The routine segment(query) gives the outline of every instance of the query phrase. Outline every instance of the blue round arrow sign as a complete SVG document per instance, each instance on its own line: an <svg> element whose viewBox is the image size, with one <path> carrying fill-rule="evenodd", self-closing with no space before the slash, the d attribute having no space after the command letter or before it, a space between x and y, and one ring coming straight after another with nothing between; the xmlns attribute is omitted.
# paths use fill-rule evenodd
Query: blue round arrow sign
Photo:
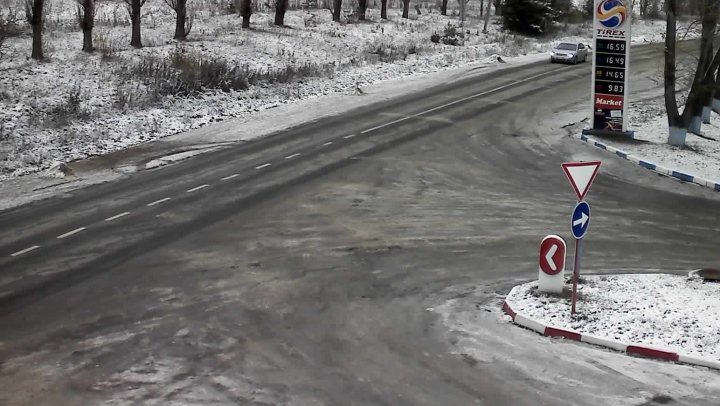
<svg viewBox="0 0 720 406"><path fill-rule="evenodd" d="M588 203L584 201L580 201L575 207L572 214L571 221L571 227L572 233L575 239L580 239L584 236L587 231L589 225L590 217L590 208Z"/></svg>

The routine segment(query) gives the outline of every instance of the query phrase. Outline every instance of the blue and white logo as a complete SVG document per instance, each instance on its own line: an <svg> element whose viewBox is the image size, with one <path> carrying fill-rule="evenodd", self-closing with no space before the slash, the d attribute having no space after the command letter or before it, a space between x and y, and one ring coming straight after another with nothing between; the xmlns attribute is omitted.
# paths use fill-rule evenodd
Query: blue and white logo
<svg viewBox="0 0 720 406"><path fill-rule="evenodd" d="M581 239L587 231L589 225L590 217L590 208L588 203L584 201L580 201L575 207L571 219L571 228L573 236L577 239Z"/></svg>

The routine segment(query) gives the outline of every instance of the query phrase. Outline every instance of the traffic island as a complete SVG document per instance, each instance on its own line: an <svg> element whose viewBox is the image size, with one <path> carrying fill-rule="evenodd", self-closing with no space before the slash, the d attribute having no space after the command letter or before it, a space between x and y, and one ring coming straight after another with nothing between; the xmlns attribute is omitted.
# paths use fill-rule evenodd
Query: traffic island
<svg viewBox="0 0 720 406"><path fill-rule="evenodd" d="M624 275L591 276L585 275L578 289L577 314L571 315L572 301L566 293L556 295L538 292L538 282L532 282L513 287L502 307L514 323L549 337L558 337L580 341L640 356L703 366L720 370L720 283L706 282L701 278L662 274L622 274Z"/></svg>

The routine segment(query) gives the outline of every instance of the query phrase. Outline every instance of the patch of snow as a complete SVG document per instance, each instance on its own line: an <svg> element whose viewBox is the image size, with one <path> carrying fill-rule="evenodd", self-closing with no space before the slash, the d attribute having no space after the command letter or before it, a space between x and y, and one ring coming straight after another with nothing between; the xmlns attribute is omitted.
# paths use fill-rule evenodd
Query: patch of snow
<svg viewBox="0 0 720 406"><path fill-rule="evenodd" d="M581 284L578 289L581 299L578 303L579 315L571 317L569 299L556 297L537 293L537 281L521 285L512 291L508 300L514 310L518 313L549 325L626 343L650 346L686 355L716 360L720 360L720 284L706 283L681 276L662 274L633 274L604 276L584 276L586 282Z"/></svg>
<svg viewBox="0 0 720 406"><path fill-rule="evenodd" d="M145 164L145 169L153 169L183 160L203 153L214 151L221 148L217 147L215 148L211 148L188 151L183 152L169 155L154 159L150 161Z"/></svg>

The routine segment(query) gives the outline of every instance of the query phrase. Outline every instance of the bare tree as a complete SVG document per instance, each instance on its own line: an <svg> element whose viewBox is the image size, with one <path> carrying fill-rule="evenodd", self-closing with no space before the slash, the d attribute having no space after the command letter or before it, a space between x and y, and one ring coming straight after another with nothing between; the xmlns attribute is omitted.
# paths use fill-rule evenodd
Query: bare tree
<svg viewBox="0 0 720 406"><path fill-rule="evenodd" d="M718 2L714 0L706 0L702 6L701 15L702 30L701 35L700 53L692 83L682 114L680 113L676 97L676 84L677 78L676 61L677 57L676 44L677 29L676 24L680 0L666 0L666 30L665 49L664 82L665 104L668 117L669 131L668 143L672 145L681 146L685 144L686 135L690 126L692 131L698 131L701 124L701 109L708 99L706 93L708 89L709 76L715 75L715 70L711 67L720 65L720 52L713 58L713 38L718 21Z"/></svg>
<svg viewBox="0 0 720 406"><path fill-rule="evenodd" d="M94 21L96 6L95 0L77 0L76 13L78 19L78 23L83 33L83 46L82 51L89 53L94 51L92 35L92 31L94 27Z"/></svg>
<svg viewBox="0 0 720 406"><path fill-rule="evenodd" d="M494 6L495 12L497 16L501 15L502 10L503 0L494 0Z"/></svg>
<svg viewBox="0 0 720 406"><path fill-rule="evenodd" d="M403 9L402 18L407 19L409 18L409 10L410 0L403 0Z"/></svg>
<svg viewBox="0 0 720 406"><path fill-rule="evenodd" d="M278 26L284 26L284 20L289 4L289 0L276 0L275 5L275 19L274 24Z"/></svg>
<svg viewBox="0 0 720 406"><path fill-rule="evenodd" d="M17 15L15 10L11 8L8 8L7 13L0 13L0 59L3 57L4 44L7 39L12 36L18 35L18 21Z"/></svg>
<svg viewBox="0 0 720 406"><path fill-rule="evenodd" d="M175 11L176 15L176 22L174 40L185 41L192 28L193 18L188 12L187 6L188 0L163 0L169 7Z"/></svg>
<svg viewBox="0 0 720 406"><path fill-rule="evenodd" d="M142 48L141 31L141 10L147 0L124 0L127 6L127 8L131 21L131 26L132 33L130 46L137 48Z"/></svg>
<svg viewBox="0 0 720 406"><path fill-rule="evenodd" d="M43 58L42 36L44 20L43 8L45 4L45 0L25 0L25 13L28 24L32 27L32 46L31 57L36 60L42 60Z"/></svg>
<svg viewBox="0 0 720 406"><path fill-rule="evenodd" d="M334 0L333 3L333 21L338 22L340 22L341 13L342 9L342 0Z"/></svg>
<svg viewBox="0 0 720 406"><path fill-rule="evenodd" d="M381 0L381 19L387 19L387 1L389 0Z"/></svg>
<svg viewBox="0 0 720 406"><path fill-rule="evenodd" d="M441 5L441 14L444 16L448 15L447 14L448 0L442 0Z"/></svg>
<svg viewBox="0 0 720 406"><path fill-rule="evenodd" d="M358 0L358 20L364 20L366 19L367 1L368 0Z"/></svg>
<svg viewBox="0 0 720 406"><path fill-rule="evenodd" d="M490 17L492 2L489 0L487 0L487 8L485 12L484 19L483 32L484 34L488 34L488 28ZM497 14L497 10L496 8L496 12Z"/></svg>
<svg viewBox="0 0 720 406"><path fill-rule="evenodd" d="M252 0L241 0L240 10L240 14L242 18L242 29L246 29L250 28L250 21L253 10Z"/></svg>

